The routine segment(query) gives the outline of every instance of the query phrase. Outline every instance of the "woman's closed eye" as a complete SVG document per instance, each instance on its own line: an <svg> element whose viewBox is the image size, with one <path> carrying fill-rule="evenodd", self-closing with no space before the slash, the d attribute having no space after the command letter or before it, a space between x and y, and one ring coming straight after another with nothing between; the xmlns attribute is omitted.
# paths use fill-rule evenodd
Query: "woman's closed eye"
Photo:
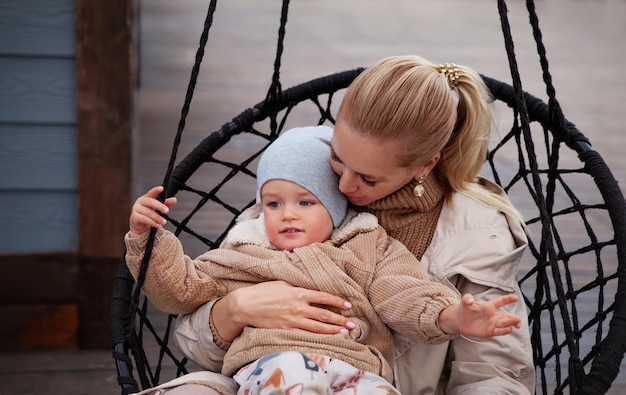
<svg viewBox="0 0 626 395"><path fill-rule="evenodd" d="M378 181L370 180L366 177L365 176L361 176L361 179L364 184L371 187L376 186L376 185Z"/></svg>
<svg viewBox="0 0 626 395"><path fill-rule="evenodd" d="M330 157L331 161L333 161L342 164L342 162L338 157L335 152L331 147Z"/></svg>
<svg viewBox="0 0 626 395"><path fill-rule="evenodd" d="M341 172L345 170L340 170L338 171L337 169L343 169L344 164L343 163L341 159L336 155L335 151L331 148L330 158L332 162L336 162L337 166L341 166L343 167L337 167L336 172L341 176ZM363 183L367 186L372 187L376 186L378 182L377 180L373 180L362 174L360 174L356 173Z"/></svg>

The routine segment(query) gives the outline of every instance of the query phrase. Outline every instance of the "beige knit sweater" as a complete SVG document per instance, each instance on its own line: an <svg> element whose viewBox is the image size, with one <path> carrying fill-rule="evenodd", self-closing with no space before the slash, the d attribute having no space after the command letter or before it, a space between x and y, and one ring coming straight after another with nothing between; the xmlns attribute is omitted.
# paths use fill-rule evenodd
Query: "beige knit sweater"
<svg viewBox="0 0 626 395"><path fill-rule="evenodd" d="M222 373L230 376L243 366L267 354L287 350L321 354L340 359L358 368L372 372L392 382L393 340L389 327L418 341L432 344L446 342L451 338L436 327L435 322L441 310L448 305L459 302L459 295L444 285L427 280L418 261L400 242L389 237L373 215L366 213L351 213L342 226L334 231L331 240L296 249L292 252L276 250L268 241L261 218L242 222L234 227L222 248L211 250L194 260L184 255L181 243L172 233L159 227L143 289L151 302L164 311L176 314L191 312L205 302L224 295L234 289L268 280L284 280L295 286L325 291L346 298L354 307L346 311L338 311L356 323L357 327L348 334L322 335L299 330L286 330L246 327L240 336L234 340L225 357ZM147 232L143 236L132 238L126 237L127 252L126 261L133 275L137 276L147 239Z"/></svg>

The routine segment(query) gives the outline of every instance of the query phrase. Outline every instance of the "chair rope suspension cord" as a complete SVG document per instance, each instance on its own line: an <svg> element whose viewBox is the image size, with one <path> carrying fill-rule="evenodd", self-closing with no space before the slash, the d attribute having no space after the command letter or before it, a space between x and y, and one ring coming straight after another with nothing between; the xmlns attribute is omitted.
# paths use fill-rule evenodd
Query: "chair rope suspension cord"
<svg viewBox="0 0 626 395"><path fill-rule="evenodd" d="M541 239L547 242L541 246L546 248L540 255L549 262L556 285L555 289L561 314L570 355L569 360L569 379L570 393L604 393L618 374L620 357L617 363L601 359L596 360L586 381L584 371L578 348L578 327L575 298L571 298L571 305L574 319L570 318L564 287L560 280L562 276L554 249L551 218L554 201L543 196L537 163L530 131L529 120L520 77L514 53L514 46L507 15L507 9L505 0L498 0L498 6L514 89L529 158L529 163L537 196L537 204L540 209L543 235ZM569 127L556 97L556 90L553 85L538 19L533 1L526 1L527 7L539 58L548 97L549 118L557 130L564 130ZM590 161L600 161L598 169L607 167L596 151L591 150L586 137L576 130L575 133L569 133L571 147L575 141L582 160L587 166ZM548 198L554 197L558 160L558 150L553 150L554 157L549 160L549 175L546 189ZM625 346L623 341L619 344L615 344L617 340L612 336L607 336L610 345L604 344L603 348L614 347L624 355ZM623 299L616 299L617 306L614 316L622 321L625 316ZM535 315L534 339L539 341L538 334L541 327L540 315ZM616 182L609 187L620 197L621 193ZM536 298L533 308L541 305L541 298ZM618 246L618 255L623 259L623 247ZM614 227L625 221L614 221ZM625 282L621 280L618 285L622 289ZM571 282L570 274L566 273L566 279ZM614 207L619 207L619 200L615 202ZM544 379L542 391L546 392ZM590 171L591 176L596 177L594 172ZM542 358L539 354L535 359ZM585 385L581 387L584 379ZM624 213L622 209L621 219Z"/></svg>
<svg viewBox="0 0 626 395"><path fill-rule="evenodd" d="M571 321L561 280L561 275L554 247L549 214L550 209L542 191L534 145L532 140L528 112L524 98L521 80L514 51L514 47L508 20L506 4L504 0L498 0L498 6L514 89L517 109L518 109L533 182L536 194L536 203L539 209L542 233L541 260L549 262L553 277L556 284L557 299L563 322L570 356L569 373L569 382L572 393L576 393L577 387L584 373L578 356L579 352L571 325ZM545 58L545 51L539 34L535 34L538 49L541 54L542 66L550 98L549 105L550 119L559 121L561 126L563 117L561 113L555 115L555 111L559 108ZM541 327L540 314L532 321L533 329L533 334L539 334ZM533 32L539 32L538 19L530 17L538 24L533 24ZM549 177L548 191L554 188L553 177ZM534 309L543 302L540 298L535 298ZM546 285L538 281L537 288L541 288ZM553 169L551 165L549 174L554 174ZM545 275L541 275L540 279L546 279ZM536 360L541 357L539 355L535 355ZM535 15L533 11L532 9L530 14ZM558 163L551 160L552 164Z"/></svg>

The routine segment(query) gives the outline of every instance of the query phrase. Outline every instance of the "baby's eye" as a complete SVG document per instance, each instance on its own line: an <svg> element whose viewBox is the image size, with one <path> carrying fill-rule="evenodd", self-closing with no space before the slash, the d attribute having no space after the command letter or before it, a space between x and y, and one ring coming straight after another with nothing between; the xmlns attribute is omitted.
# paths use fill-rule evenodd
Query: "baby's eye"
<svg viewBox="0 0 626 395"><path fill-rule="evenodd" d="M301 206L305 206L306 207L311 206L315 204L316 203L312 201L308 201L304 200L306 201L301 201L300 204Z"/></svg>
<svg viewBox="0 0 626 395"><path fill-rule="evenodd" d="M276 208L280 207L280 203L276 201L271 201L266 204L269 208Z"/></svg>

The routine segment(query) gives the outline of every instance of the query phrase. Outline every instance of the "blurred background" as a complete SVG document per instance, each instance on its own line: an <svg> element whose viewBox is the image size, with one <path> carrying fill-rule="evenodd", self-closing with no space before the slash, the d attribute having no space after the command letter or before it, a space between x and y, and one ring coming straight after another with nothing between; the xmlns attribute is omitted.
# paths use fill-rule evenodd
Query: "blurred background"
<svg viewBox="0 0 626 395"><path fill-rule="evenodd" d="M100 393L119 393L115 369L108 348L108 308L112 278L121 255L130 206L136 197L163 181L209 0L114 0L105 5L85 0L29 0L17 2L0 1L0 169L0 223L4 237L0 238L0 264L5 273L0 281L0 395L40 393L92 393L95 386ZM290 4L281 74L283 88L339 71L366 66L388 55L417 54L437 63L451 62L470 66L485 75L511 83L497 2L489 0L298 0ZM625 126L626 0L553 0L535 2L553 81L563 112L587 137L604 158L621 186L626 182ZM271 82L281 7L280 1L231 0L219 2L178 157L182 158L197 142L245 109L264 99ZM525 2L508 1L508 13L524 90L543 99L547 97ZM623 371L617 381L625 382Z"/></svg>

